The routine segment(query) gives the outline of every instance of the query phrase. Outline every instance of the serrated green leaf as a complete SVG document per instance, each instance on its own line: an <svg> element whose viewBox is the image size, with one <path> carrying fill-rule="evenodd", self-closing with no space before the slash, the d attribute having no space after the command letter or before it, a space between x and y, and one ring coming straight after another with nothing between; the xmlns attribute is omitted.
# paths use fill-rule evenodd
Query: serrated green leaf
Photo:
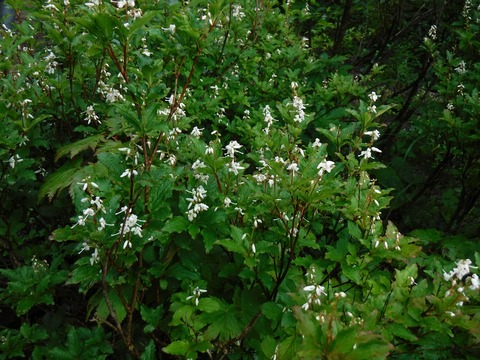
<svg viewBox="0 0 480 360"><path fill-rule="evenodd" d="M387 325L386 329L392 333L392 334L401 338L408 341L417 341L418 337L413 334L410 330L401 324L397 323L393 323Z"/></svg>
<svg viewBox="0 0 480 360"><path fill-rule="evenodd" d="M102 133L97 135L90 136L86 138L64 146L58 150L54 160L57 161L64 156L68 154L70 155L70 158L72 158L81 152L87 149L95 150L99 143L104 137Z"/></svg>
<svg viewBox="0 0 480 360"><path fill-rule="evenodd" d="M190 343L184 340L177 340L162 349L165 353L173 355L186 355L190 348Z"/></svg>
<svg viewBox="0 0 480 360"><path fill-rule="evenodd" d="M281 307L277 304L273 302L267 302L261 305L262 314L267 318L267 319L276 321L281 319L282 317L283 312Z"/></svg>
<svg viewBox="0 0 480 360"><path fill-rule="evenodd" d="M76 181L75 176L81 169L80 166L83 159L79 158L67 163L57 170L52 174L48 176L44 183L40 188L38 194L38 200L42 200L46 195L50 201L51 201L56 194L62 190L68 187L75 181Z"/></svg>
<svg viewBox="0 0 480 360"><path fill-rule="evenodd" d="M145 348L141 356L141 360L155 360L156 358L156 350L154 341L151 339L148 344Z"/></svg>

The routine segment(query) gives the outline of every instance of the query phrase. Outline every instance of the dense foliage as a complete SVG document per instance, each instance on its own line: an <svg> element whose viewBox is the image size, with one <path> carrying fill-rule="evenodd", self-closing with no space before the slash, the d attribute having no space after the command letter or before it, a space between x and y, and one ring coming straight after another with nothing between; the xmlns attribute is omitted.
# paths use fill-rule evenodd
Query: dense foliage
<svg viewBox="0 0 480 360"><path fill-rule="evenodd" d="M0 359L26 358L39 359L385 359L475 359L480 356L479 266L480 129L478 125L480 74L480 4L473 1L426 4L420 1L220 1L10 0L15 19L0 30L0 194L1 284Z"/></svg>

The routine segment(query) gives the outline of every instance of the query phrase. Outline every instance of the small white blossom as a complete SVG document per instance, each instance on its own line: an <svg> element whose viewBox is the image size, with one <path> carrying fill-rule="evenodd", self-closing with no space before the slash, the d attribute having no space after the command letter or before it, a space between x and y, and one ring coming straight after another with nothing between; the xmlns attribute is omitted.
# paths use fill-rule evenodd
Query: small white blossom
<svg viewBox="0 0 480 360"><path fill-rule="evenodd" d="M200 289L199 287L195 287L195 288L193 291L193 295L187 297L186 299L187 301L193 299L195 299L195 305L198 306L199 301L199 297L200 297L202 293L206 293L208 291L204 289Z"/></svg>
<svg viewBox="0 0 480 360"><path fill-rule="evenodd" d="M371 136L374 141L378 140L380 136L380 132L378 130L374 130L372 131L368 131L364 132L364 135Z"/></svg>
<svg viewBox="0 0 480 360"><path fill-rule="evenodd" d="M287 171L290 171L293 177L295 177L297 172L299 171L299 168L297 163L293 162L287 166Z"/></svg>
<svg viewBox="0 0 480 360"><path fill-rule="evenodd" d="M100 120L99 122L99 118L97 115L94 110L94 106L93 105L89 105L84 113L86 116L84 120L85 121L89 124L92 122L101 124Z"/></svg>
<svg viewBox="0 0 480 360"><path fill-rule="evenodd" d="M163 28L161 29L167 32L171 32L169 33L174 34L176 29L176 25L174 24L170 24L168 28Z"/></svg>
<svg viewBox="0 0 480 360"><path fill-rule="evenodd" d="M466 73L466 63L462 60L459 64L454 70L459 74L462 74Z"/></svg>
<svg viewBox="0 0 480 360"><path fill-rule="evenodd" d="M133 8L135 5L135 1L133 0L121 0L117 2L117 6L120 10L121 9L127 6L131 8Z"/></svg>
<svg viewBox="0 0 480 360"><path fill-rule="evenodd" d="M93 264L98 263L100 259L99 254L98 248L95 248L95 249L91 256L90 261L90 263L93 267Z"/></svg>
<svg viewBox="0 0 480 360"><path fill-rule="evenodd" d="M373 102L375 102L382 96L380 95L379 95L374 92L373 92L368 95L369 99Z"/></svg>
<svg viewBox="0 0 480 360"><path fill-rule="evenodd" d="M325 158L317 167L318 171L319 169L318 176L322 177L324 173L325 172L330 173L333 169L335 167L335 163L332 161L327 161Z"/></svg>
<svg viewBox="0 0 480 360"><path fill-rule="evenodd" d="M436 39L437 27L436 25L432 25L429 30L428 32L428 36L433 40L435 40Z"/></svg>
<svg viewBox="0 0 480 360"><path fill-rule="evenodd" d="M232 160L231 162L227 164L227 166L229 170L229 172L233 172L237 176L240 170L244 170L245 168L241 166L241 164Z"/></svg>
<svg viewBox="0 0 480 360"><path fill-rule="evenodd" d="M235 156L235 153L239 151L236 151L241 148L241 145L236 141L232 141L225 147L226 153L226 155L232 158L236 157Z"/></svg>
<svg viewBox="0 0 480 360"><path fill-rule="evenodd" d="M381 150L375 147L370 147L372 148L368 148L360 153L359 156L359 157L363 157L364 159L368 159L373 158L372 153L372 151L380 153L382 152Z"/></svg>
<svg viewBox="0 0 480 360"><path fill-rule="evenodd" d="M202 129L199 129L199 128L195 126L192 130L190 134L191 135L197 138L201 138L200 137L202 134L203 127Z"/></svg>
<svg viewBox="0 0 480 360"><path fill-rule="evenodd" d="M314 142L314 143L311 144L312 147L316 149L320 148L322 145L322 144L318 138L316 138Z"/></svg>
<svg viewBox="0 0 480 360"><path fill-rule="evenodd" d="M89 247L88 241L87 243L86 241L82 243L82 247L80 251L77 253L80 254L84 251L89 251L90 249L90 245Z"/></svg>
<svg viewBox="0 0 480 360"><path fill-rule="evenodd" d="M17 154L15 154L15 155L9 158L8 162L11 168L14 169L17 164L23 161L23 159Z"/></svg>
<svg viewBox="0 0 480 360"><path fill-rule="evenodd" d="M137 175L138 175L138 171L129 169L126 169L121 175L120 177L122 178L123 177L127 177L131 178Z"/></svg>

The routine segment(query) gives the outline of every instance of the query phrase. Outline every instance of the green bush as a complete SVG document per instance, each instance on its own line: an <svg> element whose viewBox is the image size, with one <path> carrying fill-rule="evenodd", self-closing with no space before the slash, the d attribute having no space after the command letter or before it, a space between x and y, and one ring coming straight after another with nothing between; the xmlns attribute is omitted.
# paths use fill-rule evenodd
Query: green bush
<svg viewBox="0 0 480 360"><path fill-rule="evenodd" d="M425 358L478 356L478 245L469 239L455 238L464 245L444 253L435 247L452 243L450 227L416 231L406 237L386 215L393 195L406 186L394 161L403 154L405 160L414 153L425 163L427 142L409 146L400 135L393 152L391 120L402 111L405 98L390 95L388 66L353 63L357 40L378 36L375 15L356 27L363 2L372 10L377 6L369 2L348 1L344 8L332 5L319 17L320 5L305 2L241 1L50 1L27 4L12 2L18 18L13 30L2 29L0 82L3 125L0 141L2 209L0 213L3 261L1 294L2 310L12 315L0 331L2 359L19 357L72 359L85 358L331 359ZM417 122L409 132L432 126L447 139L460 119L466 119L452 148L472 167L463 172L463 184L474 177L475 77L452 106L464 105L462 112L442 111L446 123ZM448 76L459 63L453 57L444 71L442 52L427 38L423 51L436 60L432 76L438 96L445 97ZM377 160L382 156L393 161L388 168ZM337 15L347 23L336 28ZM436 111L436 104L429 104L424 111ZM401 72L409 79L409 68Z"/></svg>

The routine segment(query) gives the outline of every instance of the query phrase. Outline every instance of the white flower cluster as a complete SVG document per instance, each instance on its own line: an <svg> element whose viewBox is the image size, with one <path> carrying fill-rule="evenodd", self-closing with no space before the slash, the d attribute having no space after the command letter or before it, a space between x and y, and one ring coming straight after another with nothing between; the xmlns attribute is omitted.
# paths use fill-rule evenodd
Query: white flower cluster
<svg viewBox="0 0 480 360"><path fill-rule="evenodd" d="M466 73L467 69L466 71L466 65L465 61L462 60L454 70L459 74L463 74Z"/></svg>
<svg viewBox="0 0 480 360"><path fill-rule="evenodd" d="M143 221L138 219L138 216L133 213L132 209L124 205L116 215L124 213L126 214L121 224L118 232L111 236L117 236L119 235L123 236L132 233L137 236L142 237L142 227L141 223L145 221ZM124 249L128 248L126 247L132 248L131 238L129 237L124 241L123 248Z"/></svg>
<svg viewBox="0 0 480 360"><path fill-rule="evenodd" d="M119 0L121 1L117 1L117 9L121 9L125 8L129 17L135 19L133 20L140 18L143 14L141 9L139 8L135 8L135 0ZM129 24L127 21L125 24L124 22L124 26L128 28Z"/></svg>
<svg viewBox="0 0 480 360"><path fill-rule="evenodd" d="M189 221L193 221L198 215L201 212L208 210L210 208L202 202L206 198L207 191L200 185L197 189L194 188L190 191L186 190L193 195L191 196L193 197L185 199L189 202L188 206L188 210L186 213Z"/></svg>
<svg viewBox="0 0 480 360"><path fill-rule="evenodd" d="M368 95L368 96L371 102L370 106L366 109L370 112L374 114L377 112L376 107L377 106L373 104L382 96L380 95L379 95L374 92L373 92Z"/></svg>
<svg viewBox="0 0 480 360"><path fill-rule="evenodd" d="M232 17L237 19L240 20L241 20L246 16L241 5L237 4L233 4L232 7Z"/></svg>
<svg viewBox="0 0 480 360"><path fill-rule="evenodd" d="M302 290L308 292L307 302L302 305L302 308L305 310L311 309L315 305L321 305L321 299L320 299L322 295L326 295L325 288L319 284L315 284L316 280L316 269L312 266L305 275L308 282L313 283L312 285L305 286Z"/></svg>
<svg viewBox="0 0 480 360"><path fill-rule="evenodd" d="M225 148L226 154L224 155L231 158L231 162L226 164L227 165L229 172L233 172L236 176L240 172L238 171L246 169L242 167L240 163L235 161L235 153L241 153L237 150L243 146L236 141L230 141L230 142Z"/></svg>
<svg viewBox="0 0 480 360"><path fill-rule="evenodd" d="M161 109L158 110L157 113L158 116L169 116L172 109L176 106L176 108L172 116L173 121L177 121L178 118L181 118L186 116L185 107L185 105L182 101L178 104L176 104L176 99L174 95L169 96L171 97L166 98L166 102L169 104L169 108Z"/></svg>
<svg viewBox="0 0 480 360"><path fill-rule="evenodd" d="M308 292L307 302L302 305L302 308L305 310L311 309L314 305L321 305L321 297L322 295L326 295L325 289L323 286L319 285L308 285L303 288L304 291Z"/></svg>
<svg viewBox="0 0 480 360"><path fill-rule="evenodd" d="M58 65L58 62L55 60L56 58L55 54L50 50L46 50L50 52L49 53L44 59L47 63L45 68L45 72L48 74L54 74L55 70Z"/></svg>
<svg viewBox="0 0 480 360"><path fill-rule="evenodd" d="M262 130L268 135L270 131L270 128L275 120L271 114L269 105L266 105L264 109L263 110L264 120L266 124L266 127Z"/></svg>
<svg viewBox="0 0 480 360"><path fill-rule="evenodd" d="M91 217L98 231L102 231L108 226L113 226L113 224L108 224L102 215L100 218L97 214L106 214L107 212L102 199L98 196L94 195L94 191L100 187L91 179L90 175L77 184L81 186L83 191L89 195L81 199L82 203L88 204L88 207L83 210L81 215L78 216L77 221L72 227L73 228L77 226L85 226ZM99 249L95 248L91 256L90 261L91 265L92 265L100 261ZM90 246L87 240L82 243L82 248L79 252L79 254L85 251L90 251Z"/></svg>
<svg viewBox="0 0 480 360"><path fill-rule="evenodd" d="M292 102L293 107L297 110L297 112L294 118L294 122L301 123L305 118L305 113L304 111L306 108L304 104L302 99L296 95L295 95L293 99L293 104Z"/></svg>
<svg viewBox="0 0 480 360"><path fill-rule="evenodd" d="M84 121L85 121L89 124L92 122L96 123L101 124L101 120L100 122L98 115L95 112L94 107L95 106L91 105L89 106L88 106L85 112L82 113L86 115L85 119L84 117Z"/></svg>
<svg viewBox="0 0 480 360"><path fill-rule="evenodd" d="M470 275L470 268L478 268L471 265L472 263L470 259L463 259L456 262L457 266L448 273L444 271L444 279L447 281L452 281L452 286L456 286L458 281L461 281L466 284L470 284L470 290L476 290L480 289L480 280L477 274ZM463 288L462 286L457 289L458 292L463 292ZM450 291L447 291L446 297L450 295Z"/></svg>
<svg viewBox="0 0 480 360"><path fill-rule="evenodd" d="M204 162L203 162L199 159L197 159L192 165L192 170L194 170L194 177L205 184L207 184L209 179L209 175L207 174L205 174L200 170L206 168L206 166Z"/></svg>
<svg viewBox="0 0 480 360"><path fill-rule="evenodd" d="M433 40L435 40L437 36L436 33L437 35L437 27L436 25L432 25L429 30L428 32L428 36Z"/></svg>
<svg viewBox="0 0 480 360"><path fill-rule="evenodd" d="M100 0L90 0L90 1L85 3L85 7L86 5L89 9L93 10L91 9L96 9L100 4Z"/></svg>

